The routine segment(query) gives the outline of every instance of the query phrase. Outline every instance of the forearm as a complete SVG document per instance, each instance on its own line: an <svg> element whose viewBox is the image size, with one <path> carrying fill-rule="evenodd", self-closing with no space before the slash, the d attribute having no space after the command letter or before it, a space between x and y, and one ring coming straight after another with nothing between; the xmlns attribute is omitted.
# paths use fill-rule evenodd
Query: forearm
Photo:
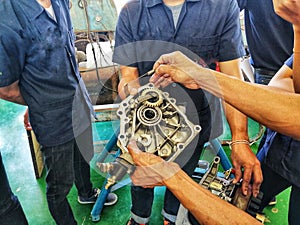
<svg viewBox="0 0 300 225"><path fill-rule="evenodd" d="M300 123L296 112L299 112L300 100L300 95L297 95L290 93L272 90L266 86L255 84L251 84L238 80L239 79L229 77L218 72L210 70L203 71L201 67L198 72L204 76L194 76L194 77L202 88L224 99L228 103L250 117L266 126L279 132L300 139ZM232 94L234 93L240 93L238 94Z"/></svg>
<svg viewBox="0 0 300 225"><path fill-rule="evenodd" d="M18 81L17 81L12 84L8 86L4 87L0 87L0 98L4 100L5 100L22 105L26 105L26 104L20 92L19 86L18 85Z"/></svg>
<svg viewBox="0 0 300 225"><path fill-rule="evenodd" d="M293 26L294 30L294 50L293 48L294 54L293 72L293 82L295 93L300 93L300 62L299 64L300 56L300 30L298 26L295 25Z"/></svg>
<svg viewBox="0 0 300 225"><path fill-rule="evenodd" d="M232 140L248 140L248 132L247 125L248 127L247 118L244 114L240 112L235 108L229 104L225 103L225 108L226 116L231 132Z"/></svg>
<svg viewBox="0 0 300 225"><path fill-rule="evenodd" d="M247 117L242 113L237 110L237 109L226 103L224 105L225 113L228 123L230 127L232 138L232 140L248 140L247 119ZM244 80L243 77L240 64L241 60L240 58L232 60L221 62L219 63L221 72L229 76L235 77L241 80ZM240 93L232 92L232 94L234 94L238 95Z"/></svg>
<svg viewBox="0 0 300 225"><path fill-rule="evenodd" d="M164 181L165 184L180 201L183 205L186 208L190 211L201 224L206 225L237 225L260 224L257 220L252 217L241 210L221 199L215 196L195 182L186 174L181 170L176 175L169 179Z"/></svg>

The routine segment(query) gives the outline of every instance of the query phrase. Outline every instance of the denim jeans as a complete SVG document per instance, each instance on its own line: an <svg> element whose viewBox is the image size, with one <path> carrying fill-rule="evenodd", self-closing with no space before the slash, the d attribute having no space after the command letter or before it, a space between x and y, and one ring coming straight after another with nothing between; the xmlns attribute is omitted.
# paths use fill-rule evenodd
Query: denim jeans
<svg viewBox="0 0 300 225"><path fill-rule="evenodd" d="M28 223L23 211L23 210L18 199L13 193L10 187L6 173L2 160L1 151L0 154L0 224L3 225L28 225Z"/></svg>
<svg viewBox="0 0 300 225"><path fill-rule="evenodd" d="M210 135L211 126L210 121L210 113L206 112L208 120L200 122L202 129L199 135L199 139L194 139L190 144L178 158L184 158L189 154L188 161L184 160L180 160L176 159L175 162L180 164L182 166L182 170L186 172L190 176L192 175L196 166L198 162L204 145L208 140ZM138 186L132 186L131 189L132 204L131 211L131 216L136 222L141 223L147 223L149 222L152 209L152 205L154 198L154 188L145 188ZM162 212L162 216L173 222L177 219L176 218L180 204L179 200L175 196L170 190L166 189L164 197L164 206ZM190 214L190 220L193 225L198 225L197 221ZM194 150L191 146L196 146ZM186 162L183 166L181 162ZM186 152L192 152L191 155Z"/></svg>
<svg viewBox="0 0 300 225"><path fill-rule="evenodd" d="M79 137L61 145L50 147L42 147L42 150L47 173L46 178L47 188L46 193L49 209L54 219L58 225L73 225L77 224L67 199L67 196L74 182L80 196L89 197L93 191L92 184L90 180L90 169L89 162L84 159L83 155L91 155L85 153L93 150L91 136L91 130L89 129L81 135ZM79 149L80 143L84 143L86 144Z"/></svg>
<svg viewBox="0 0 300 225"><path fill-rule="evenodd" d="M255 83L267 85L276 73L276 71L271 71L263 69L258 69L258 68L254 70L254 73Z"/></svg>

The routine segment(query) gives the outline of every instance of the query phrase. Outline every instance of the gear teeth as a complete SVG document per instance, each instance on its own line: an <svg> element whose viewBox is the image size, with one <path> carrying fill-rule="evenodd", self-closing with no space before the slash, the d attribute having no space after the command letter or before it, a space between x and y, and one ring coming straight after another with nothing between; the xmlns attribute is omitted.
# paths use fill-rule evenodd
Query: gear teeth
<svg viewBox="0 0 300 225"><path fill-rule="evenodd" d="M160 92L156 91L153 87L153 90L152 88L148 88L144 90L142 94L144 96L149 95L149 93L153 96L152 92L153 93L154 93L157 95L153 97L157 97L157 100L154 102L152 102L148 100L145 101L144 104L149 107L159 107L163 102L163 97Z"/></svg>

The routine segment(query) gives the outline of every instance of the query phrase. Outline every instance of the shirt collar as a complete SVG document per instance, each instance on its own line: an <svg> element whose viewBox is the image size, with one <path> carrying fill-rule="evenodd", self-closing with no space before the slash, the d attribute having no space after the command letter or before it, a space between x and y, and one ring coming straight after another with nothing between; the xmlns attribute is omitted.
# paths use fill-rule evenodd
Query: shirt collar
<svg viewBox="0 0 300 225"><path fill-rule="evenodd" d="M147 7L149 8L159 4L162 4L163 2L163 0L146 0L146 7ZM202 0L184 0L187 2L197 2Z"/></svg>
<svg viewBox="0 0 300 225"><path fill-rule="evenodd" d="M31 21L37 18L44 10L42 6L35 0L29 0L31 1L25 0L23 0L21 6L25 13L29 19ZM55 0L52 0L52 5L54 10L54 4L55 4L59 3Z"/></svg>

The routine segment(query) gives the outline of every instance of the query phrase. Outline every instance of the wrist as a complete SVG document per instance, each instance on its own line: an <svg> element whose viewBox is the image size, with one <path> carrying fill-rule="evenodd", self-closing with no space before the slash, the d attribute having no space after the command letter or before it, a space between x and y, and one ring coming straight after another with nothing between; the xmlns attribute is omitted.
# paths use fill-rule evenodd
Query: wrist
<svg viewBox="0 0 300 225"><path fill-rule="evenodd" d="M177 164L173 162L166 162L165 160L163 168L161 171L161 173L163 184L167 186L167 183L170 182L181 169L178 164Z"/></svg>
<svg viewBox="0 0 300 225"><path fill-rule="evenodd" d="M228 142L230 148L231 150L233 146L238 145L246 145L250 146L251 145L249 141L244 139L240 139L242 140L233 140L230 142Z"/></svg>

